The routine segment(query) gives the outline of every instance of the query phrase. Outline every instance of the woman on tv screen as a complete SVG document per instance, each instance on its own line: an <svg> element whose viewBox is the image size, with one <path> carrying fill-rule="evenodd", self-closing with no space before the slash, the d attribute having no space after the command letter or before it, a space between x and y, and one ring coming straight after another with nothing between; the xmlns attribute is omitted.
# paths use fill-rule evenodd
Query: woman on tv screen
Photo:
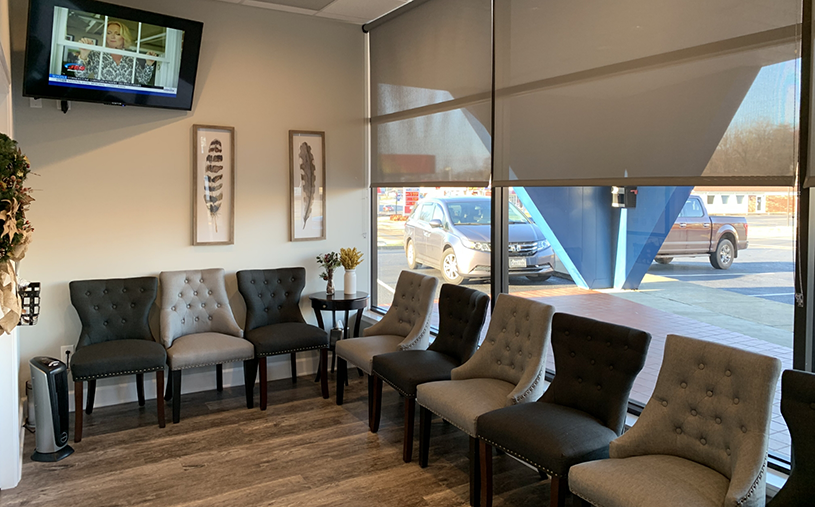
<svg viewBox="0 0 815 507"><path fill-rule="evenodd" d="M78 62L80 64L74 72L75 77L85 78L92 77L100 80L125 83L131 83L133 79L138 83L148 85L153 75L155 60L136 60L132 57L119 54L104 53L83 49L79 51ZM113 49L126 50L133 48L133 39L130 31L126 25L119 21L108 21L107 30L105 40L105 46ZM95 44L91 38L81 38L79 42L85 44ZM156 52L148 51L147 55L158 56Z"/></svg>

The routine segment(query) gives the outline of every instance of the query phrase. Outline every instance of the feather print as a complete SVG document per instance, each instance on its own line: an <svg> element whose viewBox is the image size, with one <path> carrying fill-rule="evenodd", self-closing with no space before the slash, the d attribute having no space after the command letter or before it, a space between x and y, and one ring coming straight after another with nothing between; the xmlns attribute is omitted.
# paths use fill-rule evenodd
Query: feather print
<svg viewBox="0 0 815 507"><path fill-rule="evenodd" d="M216 139L210 143L208 154L206 158L207 164L205 167L204 188L204 201L214 223L216 234L218 230L217 220L221 206L223 202L223 192L215 193L222 189L223 183L218 184L224 175L218 174L222 171L224 166L215 164L223 162L222 147L220 140ZM205 173L214 173L213 177Z"/></svg>
<svg viewBox="0 0 815 507"><path fill-rule="evenodd" d="M312 210L313 203L316 190L316 169L314 163L314 158L310 147L306 142L302 142L299 153L302 185L303 213L303 229L305 229Z"/></svg>

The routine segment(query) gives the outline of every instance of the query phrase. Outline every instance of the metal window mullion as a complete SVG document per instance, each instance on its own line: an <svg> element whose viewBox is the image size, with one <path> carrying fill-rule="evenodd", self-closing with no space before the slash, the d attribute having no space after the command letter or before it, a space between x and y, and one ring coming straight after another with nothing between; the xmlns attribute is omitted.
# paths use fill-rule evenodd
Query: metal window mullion
<svg viewBox="0 0 815 507"><path fill-rule="evenodd" d="M142 24L140 21L138 25L137 42L137 46L135 51L138 56L140 48L142 28ZM137 58L134 57L133 61L133 65L131 71L131 84L135 84L135 74L136 68Z"/></svg>

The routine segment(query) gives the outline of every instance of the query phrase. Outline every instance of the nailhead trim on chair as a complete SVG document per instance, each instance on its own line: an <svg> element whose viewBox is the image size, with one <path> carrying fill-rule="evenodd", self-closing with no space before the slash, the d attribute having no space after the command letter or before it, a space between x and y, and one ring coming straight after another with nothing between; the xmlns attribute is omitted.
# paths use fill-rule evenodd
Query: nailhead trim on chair
<svg viewBox="0 0 815 507"><path fill-rule="evenodd" d="M403 396L407 398L416 398L416 394L410 394L406 393L387 379L377 374L377 376L389 385Z"/></svg>
<svg viewBox="0 0 815 507"><path fill-rule="evenodd" d="M270 357L272 356L295 352L313 350L317 350L330 347L328 345L323 345L315 347L305 347L287 350L278 352L270 353L254 354L258 357Z"/></svg>
<svg viewBox="0 0 815 507"><path fill-rule="evenodd" d="M100 378L120 376L124 375L144 373L156 371L163 370L163 366L155 368L138 370L126 371L114 373L103 374L91 376L87 376L79 377L73 376L74 381L83 381L96 379Z"/></svg>
<svg viewBox="0 0 815 507"><path fill-rule="evenodd" d="M247 358L241 359L235 359L227 361L214 362L194 365L186 366L179 368L171 368L172 371L179 371L181 370L207 366L223 364L231 362L247 361L255 358L254 355Z"/></svg>
<svg viewBox="0 0 815 507"><path fill-rule="evenodd" d="M539 469L543 470L552 476L561 477L561 475L553 472L547 468L513 451L508 449L485 438L480 436L476 437L486 442L492 446L501 450L534 466Z"/></svg>
<svg viewBox="0 0 815 507"><path fill-rule="evenodd" d="M542 378L542 374L539 372L535 380L520 396L513 398L513 401L517 404L521 400L528 396L533 392L535 388L540 382Z"/></svg>
<svg viewBox="0 0 815 507"><path fill-rule="evenodd" d="M737 501L737 505L741 506L752 496L760 482L765 472L766 468L767 457L765 456L764 464L761 469L748 492L744 497Z"/></svg>
<svg viewBox="0 0 815 507"><path fill-rule="evenodd" d="M420 406L426 409L432 413L440 417L459 429L467 435L475 438L475 436L474 435L470 435L468 431L463 428L452 421L443 417L442 415L437 413L430 409L420 404Z"/></svg>

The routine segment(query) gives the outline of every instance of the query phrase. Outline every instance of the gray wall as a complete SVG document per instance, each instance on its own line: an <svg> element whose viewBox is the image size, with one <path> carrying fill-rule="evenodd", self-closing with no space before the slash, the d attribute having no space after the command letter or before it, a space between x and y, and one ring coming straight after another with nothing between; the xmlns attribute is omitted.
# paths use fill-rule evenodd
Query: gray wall
<svg viewBox="0 0 815 507"><path fill-rule="evenodd" d="M28 377L27 361L34 355L59 356L61 345L76 343L81 324L69 300L69 280L155 275L164 270L222 267L227 271L227 287L238 322L242 324L246 308L238 292L234 274L238 269L306 266L309 279L305 294L325 289L314 259L317 254L345 247L358 247L370 258L367 236L369 225L365 170L365 39L360 27L335 21L205 0L116 0L130 6L203 21L204 33L192 113L130 107L125 108L74 102L70 113L63 115L52 100L43 100L42 109L32 109L21 91L27 1L11 0L14 132L36 175L29 179L35 198L29 217L35 229L32 245L20 268L21 278L42 282L42 311L37 326L20 329L21 378ZM237 149L235 245L191 247L192 124L226 125L236 127ZM288 135L289 129L326 131L327 240L289 243ZM112 379L100 385L99 404L136 399L132 380ZM214 389L214 372L204 370L185 378L185 390ZM280 358L269 367L272 378L287 376L289 358ZM225 371L225 383L242 383L241 367ZM359 290L369 289L367 262L358 273ZM315 368L317 357L302 356L302 368ZM315 321L310 308L305 308L307 320ZM337 287L342 287L340 270Z"/></svg>

